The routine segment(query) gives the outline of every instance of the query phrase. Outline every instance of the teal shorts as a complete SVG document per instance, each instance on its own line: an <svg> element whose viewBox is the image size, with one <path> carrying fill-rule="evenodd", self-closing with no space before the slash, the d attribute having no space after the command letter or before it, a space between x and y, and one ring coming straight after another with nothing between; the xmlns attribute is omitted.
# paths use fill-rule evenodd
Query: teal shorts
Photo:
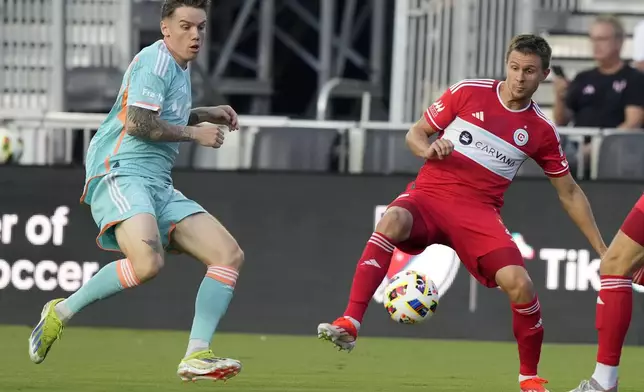
<svg viewBox="0 0 644 392"><path fill-rule="evenodd" d="M115 236L115 229L116 225L138 214L147 213L153 215L156 219L160 237L164 249L170 251L171 236L176 224L188 216L205 211L205 209L197 203L187 198L170 184L158 183L142 177L111 172L100 178L95 178L96 184L91 184L92 191L90 196L84 201L90 205L93 218L100 231L96 240L99 247L105 250L114 251L121 251Z"/></svg>

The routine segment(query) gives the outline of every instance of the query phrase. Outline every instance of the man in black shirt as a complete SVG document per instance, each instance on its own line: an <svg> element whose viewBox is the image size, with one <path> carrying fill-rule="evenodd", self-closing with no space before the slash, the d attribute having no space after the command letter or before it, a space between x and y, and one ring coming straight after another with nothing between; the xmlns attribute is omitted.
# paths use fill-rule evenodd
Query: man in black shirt
<svg viewBox="0 0 644 392"><path fill-rule="evenodd" d="M556 95L553 115L556 124L562 126L568 125L571 121L577 127L619 128L626 130L641 129L644 121L644 74L624 62L620 56L625 34L621 22L614 16L599 16L592 25L589 34L597 67L578 73L572 82L556 77L554 83ZM590 150L588 145L583 147L587 157Z"/></svg>

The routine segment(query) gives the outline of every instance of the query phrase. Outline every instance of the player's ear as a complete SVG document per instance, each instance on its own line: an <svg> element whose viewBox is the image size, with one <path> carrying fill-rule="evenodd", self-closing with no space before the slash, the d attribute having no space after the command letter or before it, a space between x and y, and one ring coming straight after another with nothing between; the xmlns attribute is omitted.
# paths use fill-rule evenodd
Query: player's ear
<svg viewBox="0 0 644 392"><path fill-rule="evenodd" d="M552 69L548 68L544 70L541 81L543 82L549 75L551 71L551 70Z"/></svg>
<svg viewBox="0 0 644 392"><path fill-rule="evenodd" d="M161 20L160 24L160 28L163 36L166 37L167 37L170 35L168 26L165 20Z"/></svg>

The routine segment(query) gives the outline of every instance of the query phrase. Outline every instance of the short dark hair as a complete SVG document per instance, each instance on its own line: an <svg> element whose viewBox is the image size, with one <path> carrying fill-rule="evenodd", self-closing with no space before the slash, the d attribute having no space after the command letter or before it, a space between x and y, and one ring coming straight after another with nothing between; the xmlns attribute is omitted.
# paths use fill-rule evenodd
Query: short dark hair
<svg viewBox="0 0 644 392"><path fill-rule="evenodd" d="M534 54L540 57L543 70L548 69L550 65L552 50L547 41L542 37L531 34L522 34L514 37L510 43L506 55L506 63L508 60L511 52L517 51L523 54Z"/></svg>
<svg viewBox="0 0 644 392"><path fill-rule="evenodd" d="M201 9L207 11L210 4L210 0L164 0L161 7L161 18L164 19L172 16L177 9L184 6L196 8Z"/></svg>

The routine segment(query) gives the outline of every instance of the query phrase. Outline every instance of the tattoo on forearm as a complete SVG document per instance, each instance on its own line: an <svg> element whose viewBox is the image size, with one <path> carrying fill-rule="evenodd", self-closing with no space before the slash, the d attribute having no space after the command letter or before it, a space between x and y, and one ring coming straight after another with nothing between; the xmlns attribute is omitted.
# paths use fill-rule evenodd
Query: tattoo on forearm
<svg viewBox="0 0 644 392"><path fill-rule="evenodd" d="M159 115L155 112L150 110L132 106L127 109L127 131L130 135L144 139L154 141L165 141L169 142L184 141L192 141L192 136L185 126L172 125L165 121L160 119Z"/></svg>
<svg viewBox="0 0 644 392"><path fill-rule="evenodd" d="M153 249L156 253L161 254L163 253L163 248L159 239L157 235L156 239L143 240L144 244L145 243Z"/></svg>

